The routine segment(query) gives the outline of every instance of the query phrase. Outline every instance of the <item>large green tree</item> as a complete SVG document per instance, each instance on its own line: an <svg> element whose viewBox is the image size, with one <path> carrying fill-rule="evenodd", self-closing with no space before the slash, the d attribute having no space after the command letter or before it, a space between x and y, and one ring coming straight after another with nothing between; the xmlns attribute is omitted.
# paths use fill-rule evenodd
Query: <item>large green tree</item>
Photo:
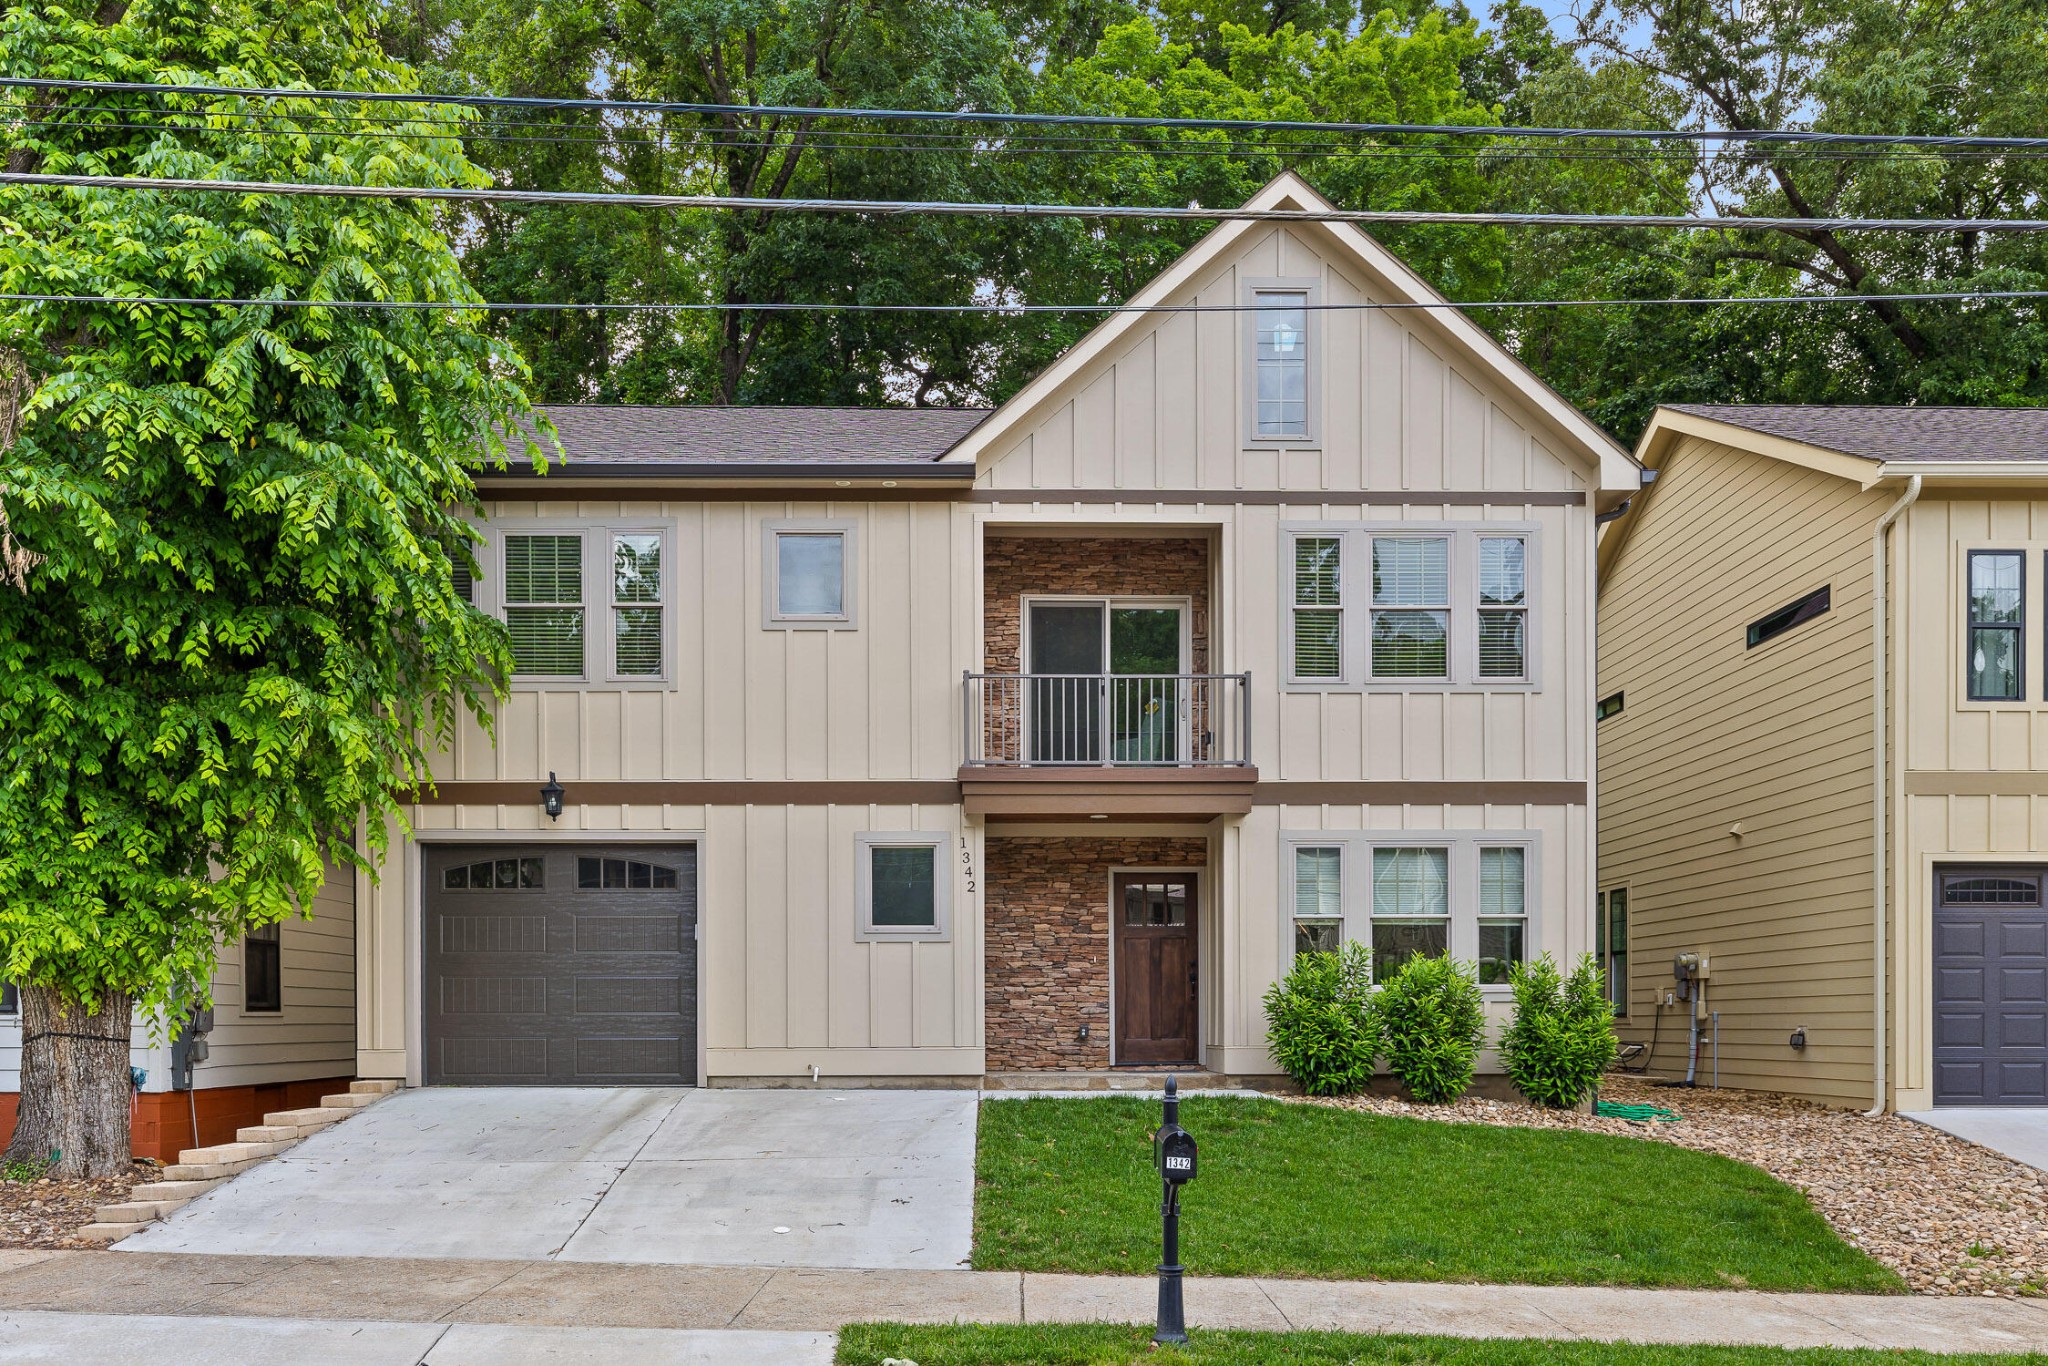
<svg viewBox="0 0 2048 1366"><path fill-rule="evenodd" d="M502 458L526 408L517 353L485 335L477 312L158 304L143 297L474 301L432 210L404 201L11 188L0 192L0 291L137 298L139 302L6 304L0 331L20 410L0 471L19 584L0 592L0 971L22 987L22 1105L9 1156L55 1159L66 1174L119 1175L128 1167L128 1038L135 1009L171 1015L203 999L218 945L309 905L329 866L362 867L465 704L482 716L506 657L501 630L457 595L451 569L470 557L471 472L479 458ZM307 100L57 93L9 97L16 169L201 178L443 185L481 182L441 110L384 104L365 122ZM9 73L134 82L412 90L411 74L382 55L336 5L296 0L111 0L95 12L21 3L0 22L0 67Z"/></svg>

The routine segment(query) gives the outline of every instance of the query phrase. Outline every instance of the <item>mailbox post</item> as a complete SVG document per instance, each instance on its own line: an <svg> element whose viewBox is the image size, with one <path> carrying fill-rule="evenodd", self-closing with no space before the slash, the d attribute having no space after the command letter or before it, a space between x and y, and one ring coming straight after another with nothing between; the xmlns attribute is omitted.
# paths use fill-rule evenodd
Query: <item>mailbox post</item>
<svg viewBox="0 0 2048 1366"><path fill-rule="evenodd" d="M1176 1079L1169 1075L1165 1086L1163 1124L1154 1136L1156 1165L1162 1178L1162 1261L1158 1268L1158 1299L1154 1343L1186 1343L1182 1280L1184 1271L1179 1261L1179 1188L1196 1177L1197 1147L1193 1137L1178 1123L1179 1109Z"/></svg>

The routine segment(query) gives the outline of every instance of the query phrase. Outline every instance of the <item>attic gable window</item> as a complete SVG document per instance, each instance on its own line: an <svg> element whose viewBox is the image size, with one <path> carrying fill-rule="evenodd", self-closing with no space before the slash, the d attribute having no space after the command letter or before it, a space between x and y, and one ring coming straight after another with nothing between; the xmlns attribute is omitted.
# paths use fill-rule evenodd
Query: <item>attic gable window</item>
<svg viewBox="0 0 2048 1366"><path fill-rule="evenodd" d="M1257 282L1248 289L1245 311L1249 380L1247 437L1253 441L1307 442L1314 439L1313 406L1317 363L1314 319L1315 287L1310 281Z"/></svg>

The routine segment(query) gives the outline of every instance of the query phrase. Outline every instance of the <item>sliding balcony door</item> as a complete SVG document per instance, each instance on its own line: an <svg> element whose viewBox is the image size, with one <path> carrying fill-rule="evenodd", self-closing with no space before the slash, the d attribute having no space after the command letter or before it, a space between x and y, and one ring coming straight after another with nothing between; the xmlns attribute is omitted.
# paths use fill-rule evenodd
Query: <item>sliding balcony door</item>
<svg viewBox="0 0 2048 1366"><path fill-rule="evenodd" d="M1175 764L1185 751L1185 718L1180 694L1187 650L1186 611L1182 604L1104 599L1044 599L1026 601L1026 662L1031 762L1081 764Z"/></svg>

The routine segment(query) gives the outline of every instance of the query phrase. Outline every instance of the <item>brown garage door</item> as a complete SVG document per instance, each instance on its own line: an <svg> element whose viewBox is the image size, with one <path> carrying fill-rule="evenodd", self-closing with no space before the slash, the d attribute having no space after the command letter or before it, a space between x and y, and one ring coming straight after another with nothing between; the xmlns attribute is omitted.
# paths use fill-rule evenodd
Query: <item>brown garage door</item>
<svg viewBox="0 0 2048 1366"><path fill-rule="evenodd" d="M696 856L694 846L498 846L431 846L424 858L425 1079L429 1084L602 1085L695 1082L696 1043Z"/></svg>

